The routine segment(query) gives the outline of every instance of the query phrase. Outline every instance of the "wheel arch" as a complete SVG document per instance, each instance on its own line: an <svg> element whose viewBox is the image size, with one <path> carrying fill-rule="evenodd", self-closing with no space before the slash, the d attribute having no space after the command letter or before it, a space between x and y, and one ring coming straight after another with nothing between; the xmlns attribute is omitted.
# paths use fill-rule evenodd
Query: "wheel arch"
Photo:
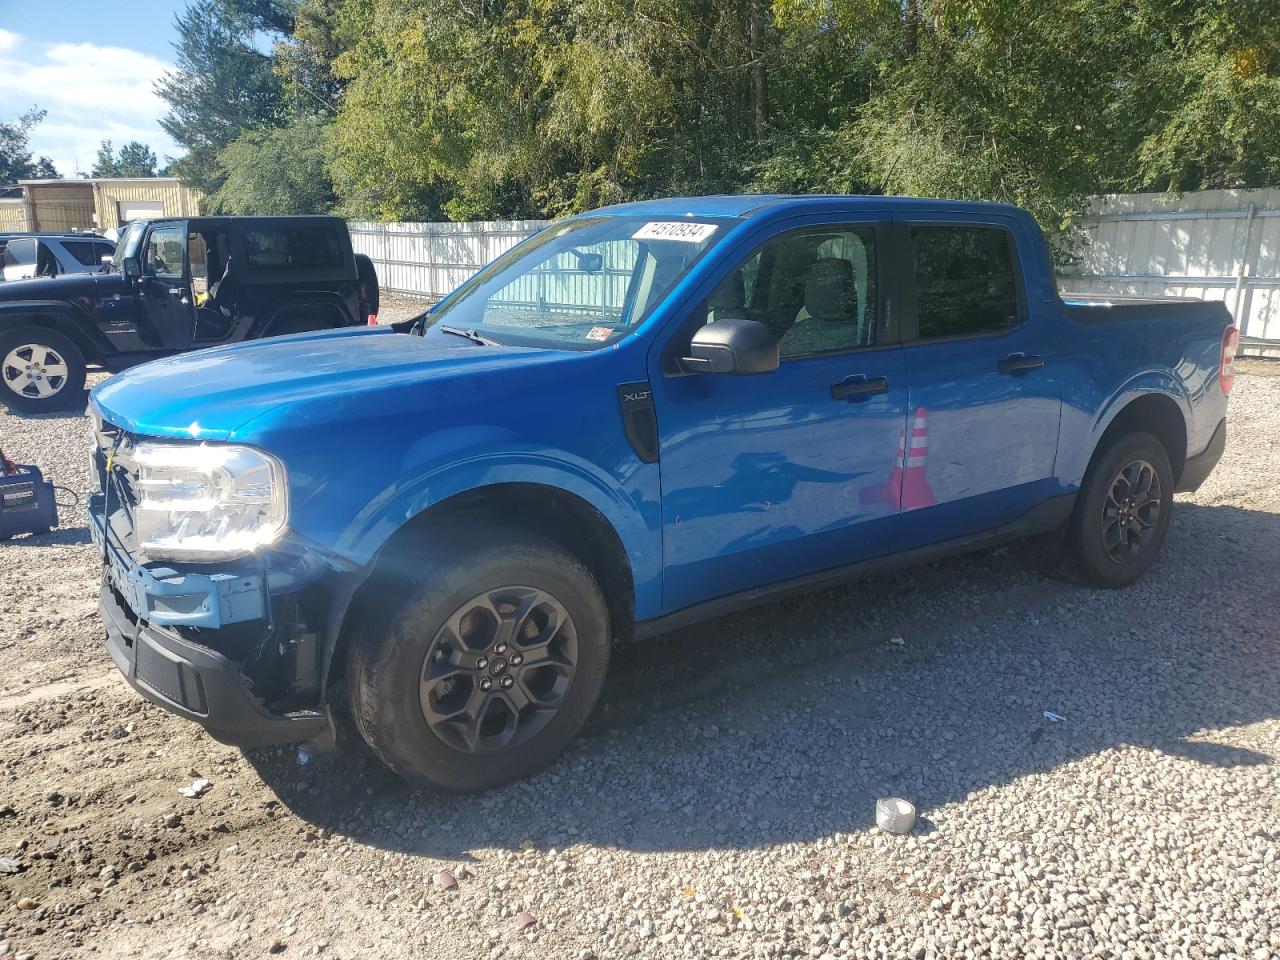
<svg viewBox="0 0 1280 960"><path fill-rule="evenodd" d="M326 317L326 326L315 329L335 329L355 325L341 299L336 296L331 297L325 296L308 302L280 304L271 310L266 318L258 321L253 328L252 339L272 336L272 329L276 326L298 318L309 320L318 316Z"/></svg>
<svg viewBox="0 0 1280 960"><path fill-rule="evenodd" d="M1146 432L1156 437L1168 454L1175 485L1180 479L1186 461L1188 437L1187 418L1182 405L1168 392L1161 390L1146 390L1113 407L1104 427L1098 432L1087 466L1092 466L1115 438L1133 432Z"/></svg>
<svg viewBox="0 0 1280 960"><path fill-rule="evenodd" d="M618 531L597 507L579 495L562 488L535 482L499 482L460 491L426 508L406 521L384 542L364 571L364 577L353 593L330 651L326 675L326 687L342 678L350 636L349 621L385 587L403 554L402 548L429 537L456 535L470 524L507 525L536 534L556 544L578 559L597 579L608 606L615 639L628 641L635 633L635 584L631 562Z"/></svg>

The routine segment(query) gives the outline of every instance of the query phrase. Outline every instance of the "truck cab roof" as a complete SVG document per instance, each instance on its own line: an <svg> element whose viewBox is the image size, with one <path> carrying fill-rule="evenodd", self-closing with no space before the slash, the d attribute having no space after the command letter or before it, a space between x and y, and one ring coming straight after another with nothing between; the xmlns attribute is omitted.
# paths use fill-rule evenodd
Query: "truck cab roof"
<svg viewBox="0 0 1280 960"><path fill-rule="evenodd" d="M1028 216L1024 209L1001 203L874 195L854 195L836 194L814 195L760 194L756 195L720 195L665 198L612 205L580 215L591 217L603 215L623 216L706 217L744 218L763 213L820 211L859 212L924 210L962 214L996 213L1020 218Z"/></svg>

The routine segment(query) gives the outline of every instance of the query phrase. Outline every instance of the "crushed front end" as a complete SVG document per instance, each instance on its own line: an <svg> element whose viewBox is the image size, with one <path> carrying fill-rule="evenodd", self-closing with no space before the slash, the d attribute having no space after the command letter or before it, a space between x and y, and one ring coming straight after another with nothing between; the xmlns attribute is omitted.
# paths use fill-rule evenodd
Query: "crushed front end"
<svg viewBox="0 0 1280 960"><path fill-rule="evenodd" d="M268 544L225 560L203 555L194 559L148 556L146 531L140 531L140 476L139 453L157 445L121 430L92 410L97 491L90 496L89 517L92 540L103 558L99 605L111 657L133 687L146 698L205 727L217 740L242 747L325 739L333 731L324 700L328 655L336 642L337 628L358 578L356 573L283 534ZM182 476L171 483L181 494Z"/></svg>

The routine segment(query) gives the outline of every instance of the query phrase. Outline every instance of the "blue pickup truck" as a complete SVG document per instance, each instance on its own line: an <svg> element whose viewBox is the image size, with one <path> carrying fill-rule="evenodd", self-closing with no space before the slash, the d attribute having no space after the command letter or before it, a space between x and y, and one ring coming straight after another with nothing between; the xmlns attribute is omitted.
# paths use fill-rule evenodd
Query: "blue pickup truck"
<svg viewBox="0 0 1280 960"><path fill-rule="evenodd" d="M474 791L530 774L551 761L579 731L600 694L613 641L642 637L792 592L1030 535L1054 535L1082 578L1105 588L1129 585L1153 563L1165 537L1176 491L1196 489L1220 459L1237 335L1221 303L1063 300L1056 287L1046 242L1027 212L1003 205L870 197L731 197L666 199L611 207L557 222L502 256L421 318L393 327L345 329L216 348L150 363L105 381L90 398L99 489L89 511L104 565L100 601L110 655L137 691L229 743L244 745L330 740L336 715L348 715L373 750L400 775L436 787Z"/></svg>

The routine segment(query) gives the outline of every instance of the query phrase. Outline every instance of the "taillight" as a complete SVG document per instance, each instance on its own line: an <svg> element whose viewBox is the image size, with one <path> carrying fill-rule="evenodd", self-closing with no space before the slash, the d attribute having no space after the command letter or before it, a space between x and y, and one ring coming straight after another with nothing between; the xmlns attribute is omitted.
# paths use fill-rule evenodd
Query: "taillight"
<svg viewBox="0 0 1280 960"><path fill-rule="evenodd" d="M377 314L373 313L369 313L368 318L367 325L377 325L378 321Z"/></svg>
<svg viewBox="0 0 1280 960"><path fill-rule="evenodd" d="M1239 332L1235 326L1227 326L1223 336L1221 350L1219 378L1220 387L1224 395L1229 395L1234 381L1234 364L1239 342Z"/></svg>

